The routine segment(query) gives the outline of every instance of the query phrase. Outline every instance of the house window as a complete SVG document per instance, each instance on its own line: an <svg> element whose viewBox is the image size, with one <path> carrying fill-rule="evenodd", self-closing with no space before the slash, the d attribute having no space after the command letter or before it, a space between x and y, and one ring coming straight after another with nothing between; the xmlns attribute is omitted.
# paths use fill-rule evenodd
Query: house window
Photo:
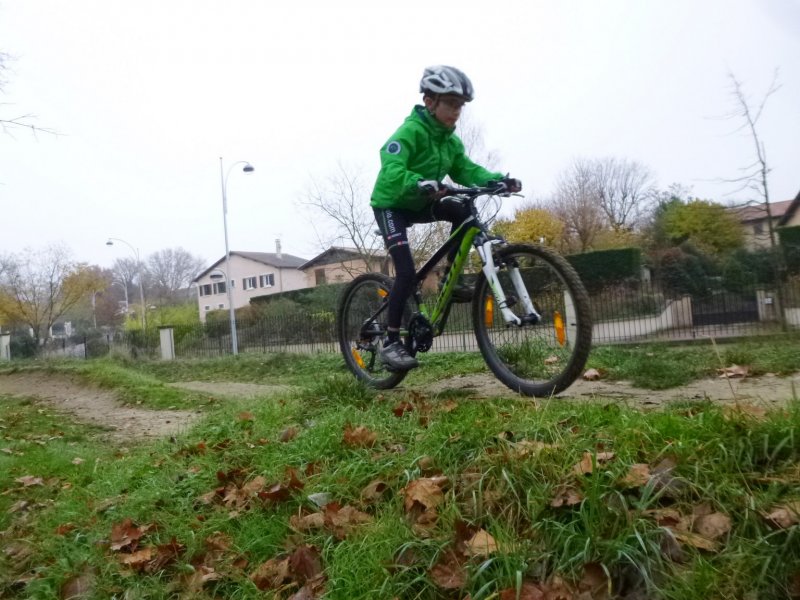
<svg viewBox="0 0 800 600"><path fill-rule="evenodd" d="M763 234L763 224L761 223L758 223L754 224L753 229L755 235L759 235Z"/></svg>
<svg viewBox="0 0 800 600"><path fill-rule="evenodd" d="M326 283L326 276L325 269L315 269L315 285L322 285Z"/></svg>
<svg viewBox="0 0 800 600"><path fill-rule="evenodd" d="M211 284L205 284L199 286L199 290L200 296L204 296L211 295L212 291L212 287Z"/></svg>
<svg viewBox="0 0 800 600"><path fill-rule="evenodd" d="M221 304L218 304L218 308L221 309L225 308L224 304L223 303L219 303Z"/></svg>
<svg viewBox="0 0 800 600"><path fill-rule="evenodd" d="M254 276L252 277L243 278L243 289L246 290L251 290L256 288L256 277Z"/></svg>
<svg viewBox="0 0 800 600"><path fill-rule="evenodd" d="M213 283L213 288L214 294L219 294L226 293L226 283L224 282Z"/></svg>
<svg viewBox="0 0 800 600"><path fill-rule="evenodd" d="M205 311L209 311L210 309L210 305L205 305L204 308Z"/></svg>
<svg viewBox="0 0 800 600"><path fill-rule="evenodd" d="M260 287L270 287L274 286L274 274L264 274L266 275L261 275L259 279L259 283Z"/></svg>

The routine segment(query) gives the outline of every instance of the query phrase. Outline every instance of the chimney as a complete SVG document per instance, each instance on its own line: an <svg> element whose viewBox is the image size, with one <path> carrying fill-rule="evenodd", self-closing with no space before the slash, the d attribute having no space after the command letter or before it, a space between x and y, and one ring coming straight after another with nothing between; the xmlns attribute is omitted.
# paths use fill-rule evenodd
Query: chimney
<svg viewBox="0 0 800 600"><path fill-rule="evenodd" d="M279 260L280 259L282 258L281 247L281 243L280 239L276 239L275 241L276 249L276 256Z"/></svg>

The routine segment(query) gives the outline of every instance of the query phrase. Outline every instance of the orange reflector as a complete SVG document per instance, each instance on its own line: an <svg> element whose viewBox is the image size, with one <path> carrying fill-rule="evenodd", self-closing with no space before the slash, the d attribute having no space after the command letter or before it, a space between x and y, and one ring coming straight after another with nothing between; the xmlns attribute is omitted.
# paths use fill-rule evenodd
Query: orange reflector
<svg viewBox="0 0 800 600"><path fill-rule="evenodd" d="M351 351L353 357L360 368L365 368L365 364L359 352L356 348L352 348Z"/></svg>
<svg viewBox="0 0 800 600"><path fill-rule="evenodd" d="M378 295L382 298L384 298L388 296L388 291L382 288L379 288L378 291Z"/></svg>
<svg viewBox="0 0 800 600"><path fill-rule="evenodd" d="M565 325L562 316L557 310L554 314L554 326L556 338L558 342L561 346L565 345L566 338Z"/></svg>
<svg viewBox="0 0 800 600"><path fill-rule="evenodd" d="M488 296L485 301L485 307L484 314L485 326L488 328L493 326L494 314L494 300L493 296Z"/></svg>

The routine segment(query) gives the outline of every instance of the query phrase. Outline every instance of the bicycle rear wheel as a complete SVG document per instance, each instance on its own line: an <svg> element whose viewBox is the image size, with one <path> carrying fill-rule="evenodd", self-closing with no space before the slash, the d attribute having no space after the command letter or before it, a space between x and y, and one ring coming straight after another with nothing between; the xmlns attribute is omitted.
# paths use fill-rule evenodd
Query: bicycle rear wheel
<svg viewBox="0 0 800 600"><path fill-rule="evenodd" d="M512 280L512 272L517 269L540 318L538 322L523 325L507 324L496 301L485 275L481 275L477 283L473 306L473 319L478 345L487 364L499 380L513 390L523 395L544 397L559 393L568 387L581 374L591 347L592 326L588 296L576 272L562 257L542 247L519 244L502 247L496 251L494 258L499 281L510 309L518 318L527 317L524 302Z"/></svg>
<svg viewBox="0 0 800 600"><path fill-rule="evenodd" d="M374 273L360 275L350 283L344 291L340 302L337 320L337 329L340 347L347 366L355 376L371 387L382 389L393 388L403 380L408 371L391 371L381 362L380 355L386 334L387 318L386 306L388 293L394 281L385 275Z"/></svg>

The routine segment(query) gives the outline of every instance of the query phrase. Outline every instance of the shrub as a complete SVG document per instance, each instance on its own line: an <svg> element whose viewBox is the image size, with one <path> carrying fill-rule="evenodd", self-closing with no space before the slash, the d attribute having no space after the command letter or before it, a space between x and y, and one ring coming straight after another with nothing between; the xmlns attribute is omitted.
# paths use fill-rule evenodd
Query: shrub
<svg viewBox="0 0 800 600"><path fill-rule="evenodd" d="M609 283L619 283L629 279L639 279L641 268L641 250L637 248L624 248L620 249L602 250L567 256L567 259L577 272L587 289L596 290Z"/></svg>

